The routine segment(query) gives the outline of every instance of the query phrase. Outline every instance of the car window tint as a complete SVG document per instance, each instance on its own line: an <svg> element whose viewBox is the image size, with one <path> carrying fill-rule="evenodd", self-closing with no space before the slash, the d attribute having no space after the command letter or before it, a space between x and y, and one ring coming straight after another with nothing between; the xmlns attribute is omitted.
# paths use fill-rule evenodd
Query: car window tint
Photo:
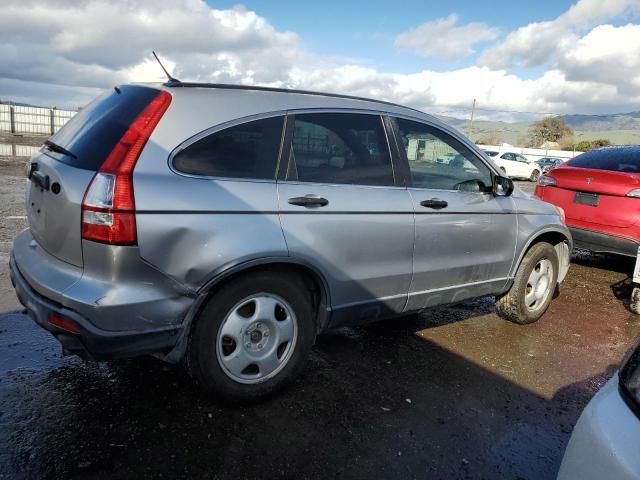
<svg viewBox="0 0 640 480"><path fill-rule="evenodd" d="M173 164L175 169L181 172L197 175L236 178L263 179L274 179L281 140L284 117L280 116L248 122L230 127L214 133L199 140L182 150L174 157Z"/></svg>
<svg viewBox="0 0 640 480"><path fill-rule="evenodd" d="M319 113L295 115L294 130L290 154L290 167L287 178L306 182L371 185L394 185L394 177L388 145L380 115L330 113Z"/></svg>
<svg viewBox="0 0 640 480"><path fill-rule="evenodd" d="M473 191L480 191L485 192L491 190L492 180L489 168L474 154L466 147L449 135L428 125L413 121L402 119L397 119L401 140L405 149L411 173L412 186L420 188Z"/></svg>
<svg viewBox="0 0 640 480"><path fill-rule="evenodd" d="M640 172L640 147L610 147L584 153L567 162L567 165L573 167L634 173Z"/></svg>

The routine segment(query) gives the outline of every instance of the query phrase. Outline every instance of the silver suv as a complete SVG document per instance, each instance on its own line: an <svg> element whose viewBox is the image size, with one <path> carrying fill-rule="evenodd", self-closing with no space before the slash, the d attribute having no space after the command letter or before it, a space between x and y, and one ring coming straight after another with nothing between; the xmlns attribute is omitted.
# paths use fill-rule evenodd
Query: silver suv
<svg viewBox="0 0 640 480"><path fill-rule="evenodd" d="M559 209L525 195L468 139L429 115L394 104L347 96L266 88L169 82L165 84L127 85L113 88L84 108L29 161L26 172L30 182L26 205L30 227L16 238L9 266L17 295L35 321L61 341L65 352L91 359L104 360L152 353L170 362L184 362L197 382L220 398L252 401L273 392L298 373L318 333L335 326L354 325L487 295L495 295L498 315L520 324L535 322L546 310L568 269L571 238Z"/></svg>

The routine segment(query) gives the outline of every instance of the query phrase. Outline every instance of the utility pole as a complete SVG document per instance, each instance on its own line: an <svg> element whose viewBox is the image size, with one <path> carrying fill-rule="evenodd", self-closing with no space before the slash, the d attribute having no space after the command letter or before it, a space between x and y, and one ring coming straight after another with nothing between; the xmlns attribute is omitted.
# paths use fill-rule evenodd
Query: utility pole
<svg viewBox="0 0 640 480"><path fill-rule="evenodd" d="M470 119L469 130L469 137L472 137L473 133L473 127L474 115L476 104L476 99L474 98L472 103Z"/></svg>

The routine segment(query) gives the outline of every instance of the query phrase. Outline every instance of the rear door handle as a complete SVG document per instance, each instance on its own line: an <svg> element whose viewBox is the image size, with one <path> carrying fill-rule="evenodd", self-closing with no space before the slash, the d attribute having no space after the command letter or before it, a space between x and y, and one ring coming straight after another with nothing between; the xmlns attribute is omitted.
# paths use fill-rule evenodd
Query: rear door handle
<svg viewBox="0 0 640 480"><path fill-rule="evenodd" d="M420 202L420 205L424 207L438 210L441 209L445 208L448 206L448 202L440 199L434 198L428 200L424 200Z"/></svg>
<svg viewBox="0 0 640 480"><path fill-rule="evenodd" d="M294 205L308 207L323 207L329 204L329 202L326 198L320 197L316 195L305 195L305 196L289 198L288 203Z"/></svg>

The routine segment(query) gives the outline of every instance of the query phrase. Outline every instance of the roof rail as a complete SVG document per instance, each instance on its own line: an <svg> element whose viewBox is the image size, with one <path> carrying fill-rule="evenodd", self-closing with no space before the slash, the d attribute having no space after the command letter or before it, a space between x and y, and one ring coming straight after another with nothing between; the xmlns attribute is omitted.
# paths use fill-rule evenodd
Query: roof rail
<svg viewBox="0 0 640 480"><path fill-rule="evenodd" d="M298 94L312 95L346 99L372 102L407 109L423 114L420 110L391 102L363 97L343 94L294 89L260 86L231 84L211 83L169 81L164 83L164 86L175 88L190 88L188 87L199 88L226 89L235 90L248 90Z"/></svg>

